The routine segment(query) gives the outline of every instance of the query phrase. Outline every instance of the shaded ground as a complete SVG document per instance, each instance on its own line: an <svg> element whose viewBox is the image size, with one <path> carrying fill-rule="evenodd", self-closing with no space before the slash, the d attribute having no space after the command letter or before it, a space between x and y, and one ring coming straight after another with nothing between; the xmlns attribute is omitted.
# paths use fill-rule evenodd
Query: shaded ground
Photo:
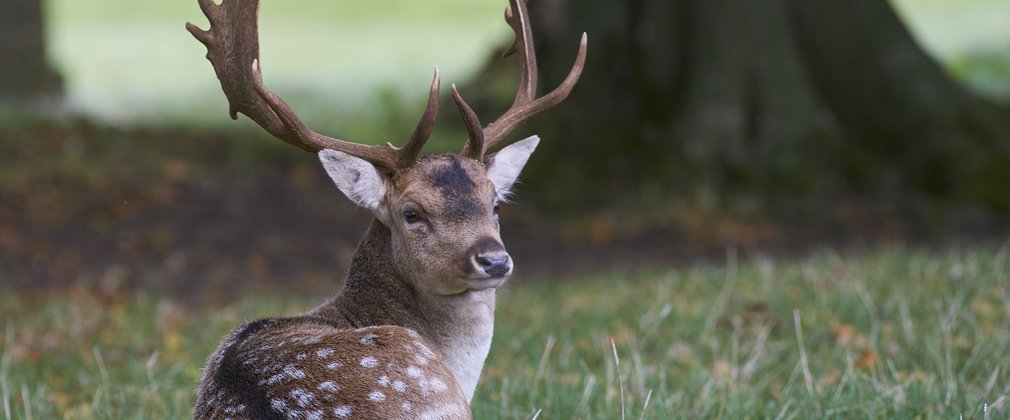
<svg viewBox="0 0 1010 420"><path fill-rule="evenodd" d="M48 288L78 285L112 293L123 288L142 287L197 299L230 299L251 289L326 292L336 288L370 215L351 206L330 183L312 156L237 129L228 133L126 132L73 121L55 127L48 123L29 124L0 133L0 271L4 283L20 287ZM813 247L846 247L884 240L931 244L1007 240L1007 223L984 210L952 205L931 204L906 193L840 199L835 203L784 203L774 219L743 211L724 211L718 205L666 204L630 214L605 211L570 217L541 216L520 189L519 202L503 209L502 222L506 243L523 272L563 273L566 277L616 266L694 261L704 257L723 258L727 249L774 254L805 253Z"/></svg>

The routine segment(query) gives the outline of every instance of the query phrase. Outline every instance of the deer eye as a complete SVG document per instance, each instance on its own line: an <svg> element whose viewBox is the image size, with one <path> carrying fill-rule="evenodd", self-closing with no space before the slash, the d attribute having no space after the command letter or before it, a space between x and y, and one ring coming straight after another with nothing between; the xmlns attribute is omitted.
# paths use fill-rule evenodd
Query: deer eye
<svg viewBox="0 0 1010 420"><path fill-rule="evenodd" d="M493 206L493 211L496 215L499 212L500 208L500 202L498 202L496 201Z"/></svg>
<svg viewBox="0 0 1010 420"><path fill-rule="evenodd" d="M403 216L406 223L410 224L414 224L420 222L420 217L416 210L411 209L403 210Z"/></svg>

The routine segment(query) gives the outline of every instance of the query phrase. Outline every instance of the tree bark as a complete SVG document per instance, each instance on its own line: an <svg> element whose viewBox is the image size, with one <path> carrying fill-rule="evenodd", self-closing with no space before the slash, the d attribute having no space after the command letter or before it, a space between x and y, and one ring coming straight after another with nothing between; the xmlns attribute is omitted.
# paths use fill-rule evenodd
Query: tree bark
<svg viewBox="0 0 1010 420"><path fill-rule="evenodd" d="M62 80L48 64L46 59L41 0L3 0L0 4L0 102L7 102L17 105L47 100L58 99L62 94Z"/></svg>
<svg viewBox="0 0 1010 420"><path fill-rule="evenodd" d="M730 194L741 190L769 196L829 195L841 192L894 189L980 200L1010 209L1010 201L991 187L1009 179L1010 112L972 96L952 80L916 43L886 0L629 0L622 2L599 0L538 0L531 4L541 66L541 90L557 84L569 68L581 31L590 34L589 58L582 80L567 102L528 128L544 135L537 158L531 162L528 188L548 204L569 205L582 196L586 205L647 194L669 196L695 187ZM478 80L476 84L503 85L501 71Z"/></svg>

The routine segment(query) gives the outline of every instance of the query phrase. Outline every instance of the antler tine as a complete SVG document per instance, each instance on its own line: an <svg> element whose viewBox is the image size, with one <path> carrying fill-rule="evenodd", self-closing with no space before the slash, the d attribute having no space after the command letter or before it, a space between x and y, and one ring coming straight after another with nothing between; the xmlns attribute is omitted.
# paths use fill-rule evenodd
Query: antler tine
<svg viewBox="0 0 1010 420"><path fill-rule="evenodd" d="M461 115L465 121L468 134L468 140L461 155L479 161L483 159L483 153L485 149L485 138L481 123L478 117L466 101L463 99L454 83L452 89L453 98Z"/></svg>
<svg viewBox="0 0 1010 420"><path fill-rule="evenodd" d="M312 131L305 126L286 103L267 88L263 82L259 64L258 23L259 0L224 0L219 4L214 4L214 0L199 0L199 5L210 22L210 29L205 31L188 22L187 28L208 50L207 57L213 66L229 103L231 116L234 120L239 112L243 113L272 135L288 143L311 152L327 149L341 151L368 161L384 171L395 172L404 161L413 161L413 157L406 160L397 148L388 145L382 146L364 145L332 138ZM407 148L416 157L419 142L412 139ZM422 123L428 119L427 114Z"/></svg>
<svg viewBox="0 0 1010 420"><path fill-rule="evenodd" d="M411 165L416 159L424 145L429 138L436 120L439 106L440 78L440 72L438 67L436 67L425 112L415 129L406 145L400 151L400 167L406 167Z"/></svg>
<svg viewBox="0 0 1010 420"><path fill-rule="evenodd" d="M515 34L514 43L503 53L503 57L508 57L516 53L520 53L520 80L513 106L534 100L536 95L538 76L538 65L533 42L532 27L528 20L528 11L524 0L510 0L510 8L505 10L505 20L513 30Z"/></svg>
<svg viewBox="0 0 1010 420"><path fill-rule="evenodd" d="M532 29L529 20L529 14L524 0L510 0L510 8L505 11L505 19L515 32L515 41L503 54L507 56L518 53L520 62L520 81L515 100L509 110L483 129L484 145L478 156L483 156L484 152L498 144L521 123L553 107L566 99L577 82L585 65L588 37L583 33L575 63L564 81L550 93L540 98L535 98L538 81L538 71ZM471 155L469 142L462 153Z"/></svg>
<svg viewBox="0 0 1010 420"><path fill-rule="evenodd" d="M522 99L517 95L516 101L510 109L497 120L487 126L484 131L486 142L485 148L490 148L499 143L520 124L535 116L552 108L565 100L569 95L577 83L585 66L588 39L587 34L583 33L580 43L580 47L574 64L564 81L550 93L539 98ZM535 86L536 82L535 77L531 84Z"/></svg>
<svg viewBox="0 0 1010 420"><path fill-rule="evenodd" d="M400 156L396 148L391 145L383 146L364 145L333 138L315 132L305 126L286 102L267 88L262 79L262 74L258 67L258 60L254 60L252 65L253 85L256 91L265 104L274 112L286 128L289 135L284 137L276 136L280 139L314 153L324 149L341 151L365 160L389 172L394 172L399 168Z"/></svg>

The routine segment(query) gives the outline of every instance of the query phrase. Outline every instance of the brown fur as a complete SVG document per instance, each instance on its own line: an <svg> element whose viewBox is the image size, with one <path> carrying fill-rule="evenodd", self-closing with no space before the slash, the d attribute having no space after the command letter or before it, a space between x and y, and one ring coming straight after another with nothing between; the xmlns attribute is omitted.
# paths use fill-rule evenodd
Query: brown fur
<svg viewBox="0 0 1010 420"><path fill-rule="evenodd" d="M315 419L346 418L469 418L467 405L460 390L449 371L438 361L436 353L413 331L400 327L387 326L356 329L338 328L325 321L308 317L268 320L266 325L246 326L237 330L223 349L226 355L211 362L201 390L196 418L284 418ZM228 387L244 387L256 390L252 395L227 393ZM240 341L236 340L250 328L258 330Z"/></svg>
<svg viewBox="0 0 1010 420"><path fill-rule="evenodd" d="M354 256L344 289L328 302L298 317L254 321L231 332L209 359L199 392L194 417L202 419L248 418L317 419L339 418L346 406L352 418L470 418L469 401L490 343L495 297L494 287L475 286L472 271L466 269L468 250L476 245L487 246L488 240L501 247L494 207L495 191L481 163L452 155L425 158L392 178L385 200L393 228L374 220ZM427 219L425 226L408 226L400 217L403 206L416 206Z"/></svg>

